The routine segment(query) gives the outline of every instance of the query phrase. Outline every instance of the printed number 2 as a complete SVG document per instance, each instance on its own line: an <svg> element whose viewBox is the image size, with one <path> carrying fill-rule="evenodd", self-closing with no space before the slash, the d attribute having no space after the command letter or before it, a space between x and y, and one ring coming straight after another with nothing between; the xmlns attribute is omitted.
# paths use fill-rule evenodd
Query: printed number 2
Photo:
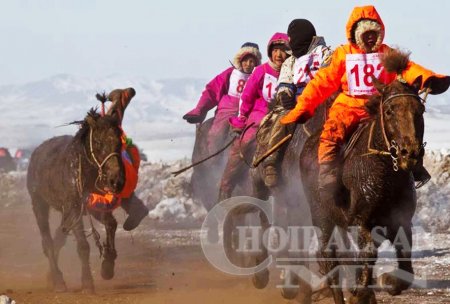
<svg viewBox="0 0 450 304"><path fill-rule="evenodd" d="M369 64L364 65L363 71L364 73L363 81L366 86L371 86L373 85L372 81L372 77L376 76L374 75L375 69L373 65L369 63ZM351 74L355 74L355 78L356 86L359 87L360 86L359 67L358 63L350 70ZM379 62L376 69L377 71L381 70L382 66Z"/></svg>
<svg viewBox="0 0 450 304"><path fill-rule="evenodd" d="M238 81L238 85L236 89L238 93L242 93L245 85L246 83L247 82L243 79L241 79Z"/></svg>

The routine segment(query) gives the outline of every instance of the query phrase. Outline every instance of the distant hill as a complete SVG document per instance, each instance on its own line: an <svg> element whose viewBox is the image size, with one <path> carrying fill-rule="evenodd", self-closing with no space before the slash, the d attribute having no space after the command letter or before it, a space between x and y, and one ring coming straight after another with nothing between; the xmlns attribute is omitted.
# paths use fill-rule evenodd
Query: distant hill
<svg viewBox="0 0 450 304"><path fill-rule="evenodd" d="M98 80L62 74L39 81L18 85L0 86L0 145L10 147L23 147L34 146L46 139L53 136L63 134L73 134L77 131L75 126L62 126L73 121L83 119L87 111L92 107L99 107L100 103L94 98L97 92L108 92L116 88L133 87L137 93L131 104L127 109L124 120L124 129L145 151L151 159L175 159L185 156L190 156L195 132L195 126L189 125L181 118L184 113L194 106L198 99L205 84L205 80L197 79L174 79L153 81L141 78L125 79L119 76L112 76L108 78Z"/></svg>
<svg viewBox="0 0 450 304"><path fill-rule="evenodd" d="M138 77L128 78L116 75L101 79L97 79L61 74L43 80L17 85L0 86L0 145L12 148L35 146L47 138L62 134L75 134L76 126L62 126L73 121L83 119L88 109L101 105L94 97L97 92L110 91L116 88L134 87L137 93L131 104L127 109L124 121L124 128L127 133L148 154L149 160L174 160L190 156L194 142L195 126L188 124L180 117L195 105L207 81L193 78L180 79L150 80ZM446 94L439 96L430 96L427 104L425 140L429 149L450 148L450 101Z"/></svg>

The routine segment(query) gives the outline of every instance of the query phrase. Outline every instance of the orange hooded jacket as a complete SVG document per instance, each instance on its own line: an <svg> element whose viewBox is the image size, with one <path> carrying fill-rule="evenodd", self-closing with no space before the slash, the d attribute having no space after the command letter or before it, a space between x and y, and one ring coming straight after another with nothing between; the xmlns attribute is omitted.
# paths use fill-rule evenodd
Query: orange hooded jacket
<svg viewBox="0 0 450 304"><path fill-rule="evenodd" d="M346 70L346 59L348 54L364 54L365 52L359 48L352 37L352 33L357 22L363 19L371 20L376 22L380 25L382 30L380 34L383 39L384 35L384 25L375 7L371 6L355 7L346 25L346 32L349 43L338 47L333 54L330 65L318 71L312 80L308 84L301 95L297 99L296 107L283 117L282 116L281 123L286 124L300 120L304 121L313 115L316 108L336 91L341 90L341 92L333 103L351 107L363 107L368 99L368 96L353 96L349 94L349 88ZM410 61L407 68L401 75L410 85L420 76L422 76L422 88L427 87L431 88L431 94L439 94L444 92L450 84L450 77L436 74L411 61ZM389 74L385 72L381 72L379 79L386 84L392 82L397 76L393 73ZM387 45L381 44L378 50L379 53L384 53L391 49Z"/></svg>

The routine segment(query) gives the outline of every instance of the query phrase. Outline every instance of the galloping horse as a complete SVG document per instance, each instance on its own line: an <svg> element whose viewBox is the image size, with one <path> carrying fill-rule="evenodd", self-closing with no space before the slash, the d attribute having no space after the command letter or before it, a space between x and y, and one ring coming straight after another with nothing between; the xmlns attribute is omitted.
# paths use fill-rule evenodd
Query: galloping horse
<svg viewBox="0 0 450 304"><path fill-rule="evenodd" d="M77 242L77 249L82 265L82 291L87 292L94 292L94 286L89 261L90 248L85 235L82 217L89 213L105 225L107 237L103 248L102 277L110 280L114 275L114 262L117 256L114 243L115 232L117 227L117 223L111 212L100 212L86 209L86 199L90 193L120 193L125 183L125 172L121 157L122 135L121 123L124 111L130 100L135 94L134 89L129 88L124 91L128 97L111 108L106 115L99 115L92 108L83 121L79 122L80 128L75 136L60 136L49 139L36 148L30 159L27 178L27 186L32 202L33 209L41 235L43 250L49 261L50 267L49 278L54 290L60 292L67 290L63 276L58 266L58 257L60 250L65 243L67 235L72 230ZM51 207L62 213L62 220L52 240L49 223L49 211Z"/></svg>
<svg viewBox="0 0 450 304"><path fill-rule="evenodd" d="M358 228L358 235L354 241L360 250L354 263L363 269L355 274L357 286L352 291L351 303L376 303L374 290L368 287L372 282L372 269L377 257L377 248L384 239L390 240L394 245L398 259L399 270L383 276L382 281L392 287L388 290L393 296L408 288L414 277L411 261L412 233L412 219L416 206L416 195L413 177L411 171L423 153L423 142L424 124L423 115L425 108L418 93L422 80L420 75L413 84L409 85L399 78L386 86L374 78L374 85L379 93L371 97L366 106L372 117L364 126L352 148L347 151L342 163L342 190L338 205L320 200L318 192L318 148L320 132L310 137L305 144L301 154L300 167L302 180L312 215L313 224L320 229L319 246L319 263L322 273L328 274L338 265L348 263L341 259L347 257L338 247L326 245L333 237L337 230L342 232L353 226ZM337 304L345 304L341 288L337 287L332 289L334 299ZM384 232L382 239L372 237L372 230L378 227ZM328 278L330 286L338 286L338 275L332 275ZM402 244L396 243L395 238L400 231L404 236ZM341 236L345 243L350 242L345 232ZM399 61L399 65L408 61L406 57ZM402 273L402 279L397 278Z"/></svg>

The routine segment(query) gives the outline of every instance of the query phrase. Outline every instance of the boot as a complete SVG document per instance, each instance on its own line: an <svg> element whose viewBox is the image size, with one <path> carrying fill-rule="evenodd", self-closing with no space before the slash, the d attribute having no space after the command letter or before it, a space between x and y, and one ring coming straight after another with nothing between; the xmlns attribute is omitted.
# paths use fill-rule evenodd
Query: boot
<svg viewBox="0 0 450 304"><path fill-rule="evenodd" d="M336 203L337 199L337 193L339 188L338 185L338 167L335 161L331 162L327 162L320 165L319 172L319 184L318 182L320 201L324 202L332 200Z"/></svg>
<svg viewBox="0 0 450 304"><path fill-rule="evenodd" d="M415 187L417 189L421 187L427 183L431 178L431 176L424 166L423 165L423 158L420 158L416 165L412 171L416 184Z"/></svg>
<svg viewBox="0 0 450 304"><path fill-rule="evenodd" d="M264 169L264 182L267 187L272 187L276 186L278 179L278 174L277 169L275 166L271 165L267 165Z"/></svg>
<svg viewBox="0 0 450 304"><path fill-rule="evenodd" d="M127 212L128 216L123 225L123 229L126 231L130 231L136 228L140 223L148 214L149 210L139 198L133 193L131 197L127 199L122 199L121 207Z"/></svg>

